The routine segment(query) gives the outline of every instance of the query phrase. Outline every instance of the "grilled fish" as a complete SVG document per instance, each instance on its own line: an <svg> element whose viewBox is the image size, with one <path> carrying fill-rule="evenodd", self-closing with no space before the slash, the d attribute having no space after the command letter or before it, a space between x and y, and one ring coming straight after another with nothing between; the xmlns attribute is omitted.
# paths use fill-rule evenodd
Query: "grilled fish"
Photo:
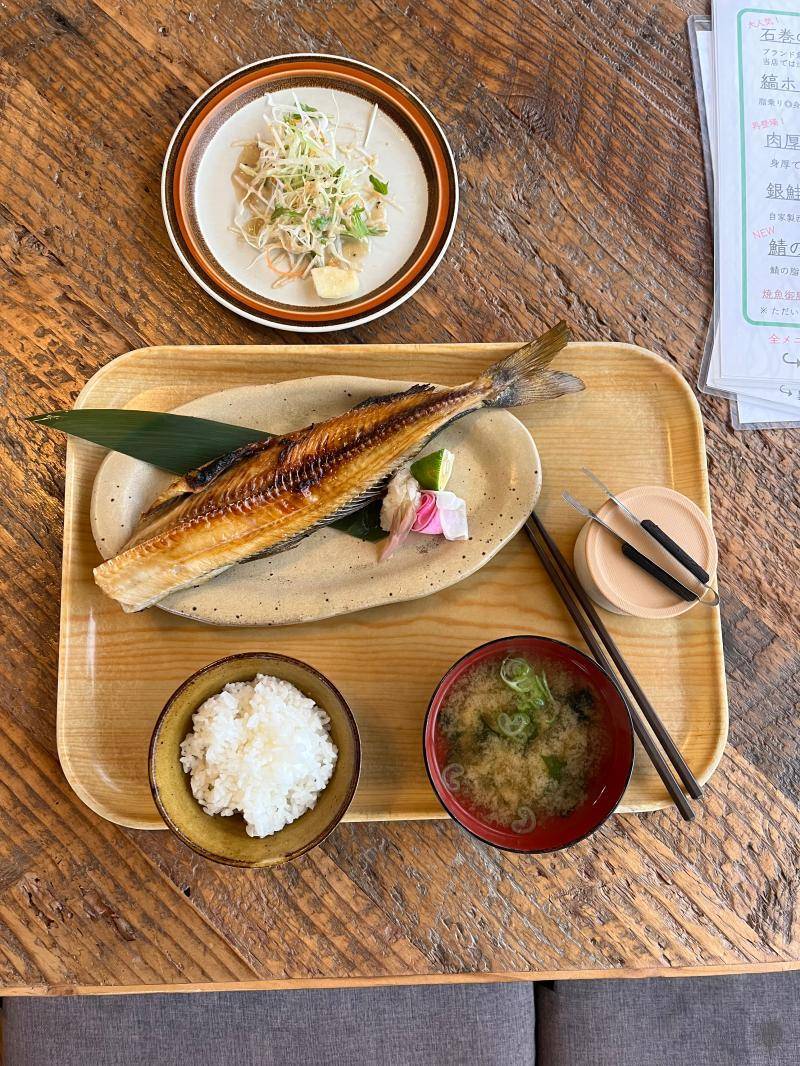
<svg viewBox="0 0 800 1066"><path fill-rule="evenodd" d="M118 555L93 570L97 585L127 611L140 611L176 591L205 582L237 563L286 550L315 530L356 510L376 496L395 471L422 449L435 434L461 416L480 409L513 407L582 390L582 382L571 375L547 369L552 359L571 337L564 322L467 383L453 388L420 384L398 394L373 398L340 415L289 434L250 444L212 461L172 483L142 515L132 537Z"/></svg>

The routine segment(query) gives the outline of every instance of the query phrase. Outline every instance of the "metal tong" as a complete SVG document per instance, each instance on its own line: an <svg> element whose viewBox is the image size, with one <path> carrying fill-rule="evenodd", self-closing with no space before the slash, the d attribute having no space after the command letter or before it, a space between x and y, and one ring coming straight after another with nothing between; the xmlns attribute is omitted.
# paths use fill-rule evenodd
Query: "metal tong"
<svg viewBox="0 0 800 1066"><path fill-rule="evenodd" d="M624 555L674 593L688 602L699 602L711 607L718 606L720 596L710 585L710 574L652 520L647 518L641 519L625 504L588 468L583 467L582 472L597 484L609 498L619 507L629 520L639 526L703 586L703 593L698 593L689 588L630 543L594 512L582 504L568 493L563 493L564 499L579 512L599 524L621 543ZM707 598L707 593L711 593L711 598Z"/></svg>

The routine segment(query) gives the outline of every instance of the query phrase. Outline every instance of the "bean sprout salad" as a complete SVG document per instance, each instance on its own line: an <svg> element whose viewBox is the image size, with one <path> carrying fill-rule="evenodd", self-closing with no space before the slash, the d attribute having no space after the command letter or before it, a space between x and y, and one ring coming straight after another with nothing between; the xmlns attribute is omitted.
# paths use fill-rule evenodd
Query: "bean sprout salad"
<svg viewBox="0 0 800 1066"><path fill-rule="evenodd" d="M258 253L250 266L262 260L275 275L274 289L311 275L320 296L348 296L358 288L359 261L369 249L370 238L385 236L389 231L386 216L389 188L376 156L367 147L378 108L374 106L365 133L354 129L351 141L339 143L338 104L337 119L295 97L293 103L278 103L267 96L268 109L264 115L265 131L251 141L236 142L243 150L233 178L243 191L232 229Z"/></svg>

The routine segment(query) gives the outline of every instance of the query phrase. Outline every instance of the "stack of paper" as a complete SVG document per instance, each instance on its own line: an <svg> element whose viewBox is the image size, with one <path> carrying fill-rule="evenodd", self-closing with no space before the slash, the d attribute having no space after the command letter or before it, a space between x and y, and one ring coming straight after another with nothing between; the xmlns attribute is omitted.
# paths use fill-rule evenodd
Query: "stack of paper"
<svg viewBox="0 0 800 1066"><path fill-rule="evenodd" d="M713 21L693 19L690 24L699 100L707 145L707 176L713 192L716 290L715 312L700 383L704 391L731 396L733 424L741 428L800 425L800 12L782 0L772 0L764 10L733 0L713 0Z"/></svg>

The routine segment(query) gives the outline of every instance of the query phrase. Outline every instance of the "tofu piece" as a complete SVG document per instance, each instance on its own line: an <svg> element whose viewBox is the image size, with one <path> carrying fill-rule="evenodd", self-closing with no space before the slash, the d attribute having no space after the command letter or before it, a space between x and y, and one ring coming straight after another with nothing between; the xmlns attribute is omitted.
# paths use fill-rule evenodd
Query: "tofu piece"
<svg viewBox="0 0 800 1066"><path fill-rule="evenodd" d="M317 294L322 299L337 299L351 296L358 292L359 286L358 273L352 269L335 266L325 266L312 269L311 274Z"/></svg>

